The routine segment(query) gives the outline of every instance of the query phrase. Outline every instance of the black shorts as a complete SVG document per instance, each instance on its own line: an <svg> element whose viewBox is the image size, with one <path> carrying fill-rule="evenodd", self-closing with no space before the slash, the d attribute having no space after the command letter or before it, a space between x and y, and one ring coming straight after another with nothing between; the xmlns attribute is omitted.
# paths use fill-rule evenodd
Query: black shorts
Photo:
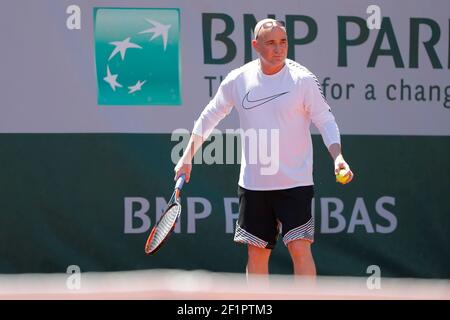
<svg viewBox="0 0 450 320"><path fill-rule="evenodd" d="M253 245L262 248L273 249L280 234L282 235L285 245L294 240L302 239L314 242L314 221L311 211L311 205L314 194L314 187L310 185L281 190L259 191L248 190L238 186L239 206L239 217L236 226L234 241Z"/></svg>

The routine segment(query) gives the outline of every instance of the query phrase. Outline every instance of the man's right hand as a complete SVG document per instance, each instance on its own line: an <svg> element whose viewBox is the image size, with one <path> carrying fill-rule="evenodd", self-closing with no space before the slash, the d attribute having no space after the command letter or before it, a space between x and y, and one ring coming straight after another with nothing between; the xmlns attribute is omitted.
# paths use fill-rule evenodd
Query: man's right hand
<svg viewBox="0 0 450 320"><path fill-rule="evenodd" d="M175 173L174 179L175 181L183 174L185 174L185 179L186 183L188 183L190 179L190 175L192 170L192 164L190 160L183 157L181 157L174 169Z"/></svg>

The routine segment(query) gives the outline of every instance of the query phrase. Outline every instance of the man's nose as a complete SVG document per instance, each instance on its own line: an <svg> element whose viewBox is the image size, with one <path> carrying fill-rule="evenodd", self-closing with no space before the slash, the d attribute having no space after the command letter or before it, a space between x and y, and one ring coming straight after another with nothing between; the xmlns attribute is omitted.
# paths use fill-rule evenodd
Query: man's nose
<svg viewBox="0 0 450 320"><path fill-rule="evenodd" d="M281 46L279 44L275 44L275 48L274 49L275 53L279 53L281 49Z"/></svg>

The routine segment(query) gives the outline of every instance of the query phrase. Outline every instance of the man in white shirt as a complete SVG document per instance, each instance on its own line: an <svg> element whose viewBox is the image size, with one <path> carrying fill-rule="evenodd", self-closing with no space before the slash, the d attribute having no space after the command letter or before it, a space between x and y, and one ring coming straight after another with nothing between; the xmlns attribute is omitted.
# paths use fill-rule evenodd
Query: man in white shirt
<svg viewBox="0 0 450 320"><path fill-rule="evenodd" d="M247 271L249 275L268 275L269 255L280 235L288 249L294 265L295 275L316 276L316 270L311 251L311 244L314 239L314 220L311 213L311 201L314 195L313 184L313 154L310 128L311 120L318 129L334 161L335 175L341 170L345 170L347 179L344 183L351 182L353 173L342 156L339 131L331 110L324 98L317 79L308 69L287 58L288 43L284 23L273 19L263 19L257 23L254 32L253 47L259 55L258 59L230 72L222 82L215 96L205 108L196 122L187 149L175 168L175 179L184 173L189 182L194 154L217 125L233 108L238 111L241 131L242 155L240 175L238 184L239 206L239 217L236 227L234 241L247 244L248 248ZM275 165L267 169L257 156L261 146L261 140L277 148L268 148L275 151ZM256 149L251 147L253 141L247 142L253 131L259 142ZM266 139L269 131L271 139Z"/></svg>

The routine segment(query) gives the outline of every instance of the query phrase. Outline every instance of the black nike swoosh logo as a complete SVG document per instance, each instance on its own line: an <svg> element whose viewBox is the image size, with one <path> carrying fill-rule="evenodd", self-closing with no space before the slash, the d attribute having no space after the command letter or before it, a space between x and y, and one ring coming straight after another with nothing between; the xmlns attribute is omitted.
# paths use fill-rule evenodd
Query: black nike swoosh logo
<svg viewBox="0 0 450 320"><path fill-rule="evenodd" d="M284 92L256 100L251 100L248 98L250 91L248 91L244 97L242 101L242 107L245 109L252 109L262 105L275 99L285 94L289 93L289 91Z"/></svg>

